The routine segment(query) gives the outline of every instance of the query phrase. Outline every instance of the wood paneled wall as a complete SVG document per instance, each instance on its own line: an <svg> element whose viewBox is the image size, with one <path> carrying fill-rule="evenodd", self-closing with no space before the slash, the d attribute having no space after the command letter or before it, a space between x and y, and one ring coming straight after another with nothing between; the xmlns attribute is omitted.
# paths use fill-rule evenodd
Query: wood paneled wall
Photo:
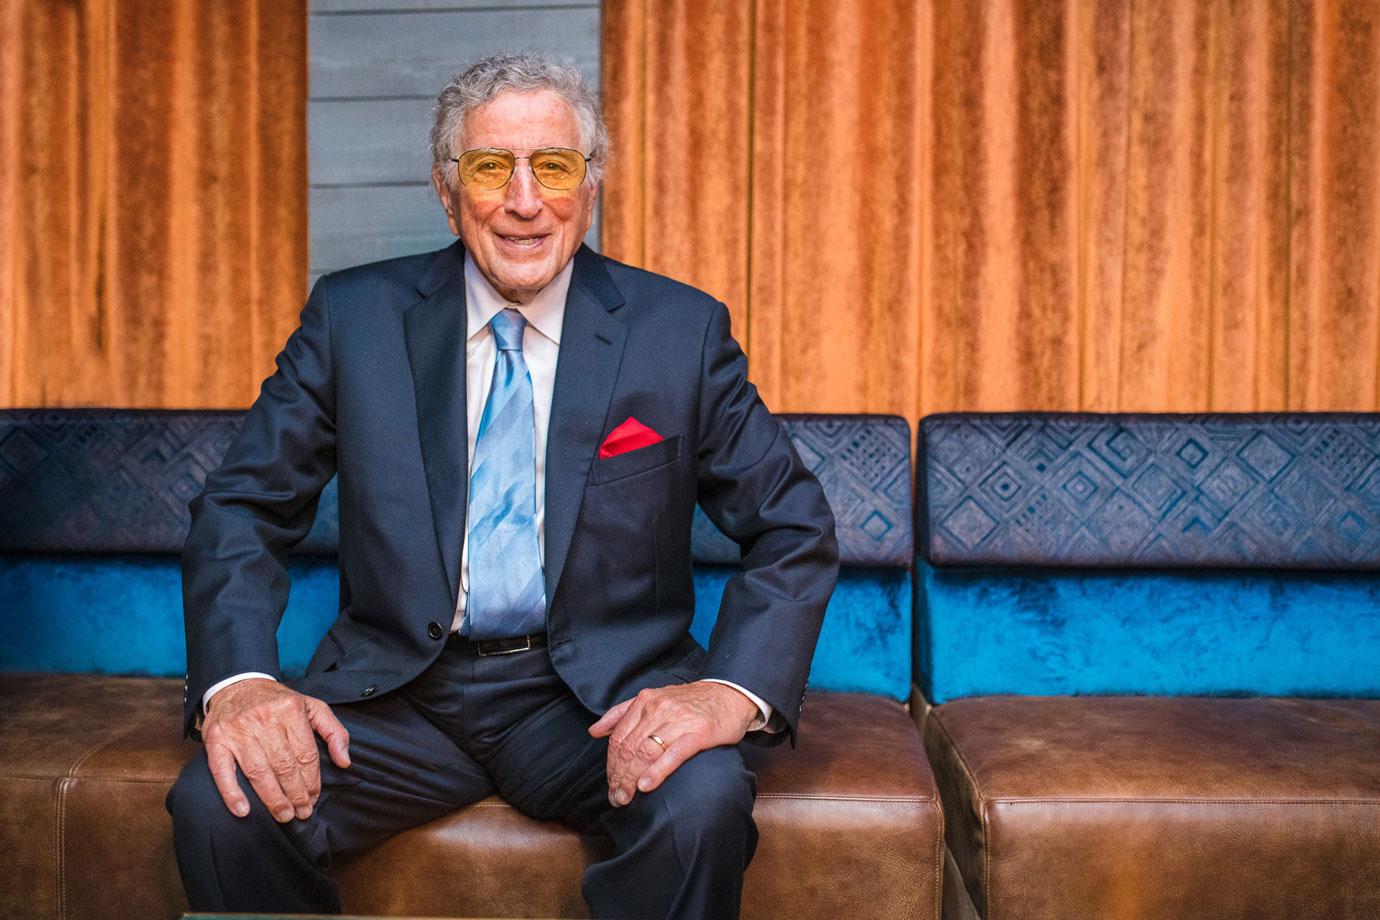
<svg viewBox="0 0 1380 920"><path fill-rule="evenodd" d="M0 6L0 406L232 407L248 405L297 320L306 272L306 14L303 0L79 0L6 0Z"/></svg>
<svg viewBox="0 0 1380 920"><path fill-rule="evenodd" d="M605 199L604 249L612 255L696 283L727 301L765 397L778 410L923 412L1008 409L1163 410L1380 409L1380 4L1370 0L929 0L905 5L884 0L608 0L604 12L604 92L617 147Z"/></svg>

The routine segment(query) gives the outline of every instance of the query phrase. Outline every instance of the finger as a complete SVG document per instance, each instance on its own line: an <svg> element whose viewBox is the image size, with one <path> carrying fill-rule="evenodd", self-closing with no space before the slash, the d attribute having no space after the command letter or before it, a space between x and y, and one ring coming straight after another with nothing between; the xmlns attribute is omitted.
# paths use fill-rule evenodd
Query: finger
<svg viewBox="0 0 1380 920"><path fill-rule="evenodd" d="M631 801L636 789L640 788L641 778L650 765L662 757L668 745L658 731L630 738L622 753L617 775L610 783L610 800L616 805L625 805ZM644 719L642 725L648 725L648 721ZM661 732L670 730L662 727Z"/></svg>
<svg viewBox="0 0 1380 920"><path fill-rule="evenodd" d="M637 782L638 790L645 793L655 790L681 765L704 748L696 736L686 733L668 744L666 750L650 765L642 773Z"/></svg>
<svg viewBox="0 0 1380 920"><path fill-rule="evenodd" d="M293 811L293 815L300 819L304 814L309 814L310 796L305 775L286 724L279 724L277 736L272 739L272 745L268 750L269 763Z"/></svg>
<svg viewBox="0 0 1380 920"><path fill-rule="evenodd" d="M294 815L294 809L283 789L273 765L270 755L256 744L253 748L238 755L239 765L260 800L277 821L284 823L291 821Z"/></svg>
<svg viewBox="0 0 1380 920"><path fill-rule="evenodd" d="M614 730L633 701L629 699L612 707L598 720L590 726L589 733L596 738L601 738L607 736Z"/></svg>
<svg viewBox="0 0 1380 920"><path fill-rule="evenodd" d="M343 770L351 766L348 752L349 732L334 714L326 703L313 698L307 698L308 716L311 726L325 741L333 762Z"/></svg>
<svg viewBox="0 0 1380 920"><path fill-rule="evenodd" d="M316 741L306 718L301 719L289 719L284 725L285 739L297 765L297 774L302 784L305 798L302 802L293 797L297 818L302 821L310 817L311 810L320 792L319 754Z"/></svg>
<svg viewBox="0 0 1380 920"><path fill-rule="evenodd" d="M248 801L238 782L235 759L229 749L222 745L208 743L206 749L209 769L218 790L227 808L232 814L242 818L248 815L250 809Z"/></svg>
<svg viewBox="0 0 1380 920"><path fill-rule="evenodd" d="M632 800L638 778L642 772L660 753L659 747L651 741L646 726L653 724L647 716L645 706L635 704L624 717L616 733L610 740L609 776L610 800L615 806L625 805Z"/></svg>
<svg viewBox="0 0 1380 920"><path fill-rule="evenodd" d="M637 761L644 769L662 757L669 748L670 744L667 740L667 733L670 729L663 726L659 731L646 733L637 747L638 756ZM644 771L639 770L639 774Z"/></svg>
<svg viewBox="0 0 1380 920"><path fill-rule="evenodd" d="M627 745L630 738L635 739L640 737L643 733L640 727L648 715L648 709L655 698L650 691L642 691L628 702L627 708L621 717L617 726L610 737L610 745L622 747Z"/></svg>

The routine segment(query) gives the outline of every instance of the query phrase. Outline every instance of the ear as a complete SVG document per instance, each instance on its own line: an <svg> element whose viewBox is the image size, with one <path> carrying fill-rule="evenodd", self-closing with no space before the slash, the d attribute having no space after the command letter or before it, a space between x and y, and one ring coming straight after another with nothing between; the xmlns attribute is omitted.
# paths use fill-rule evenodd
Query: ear
<svg viewBox="0 0 1380 920"><path fill-rule="evenodd" d="M446 214L450 230L456 236L460 236L460 230L458 216L455 211L456 205L453 192L446 182L440 169L435 167L432 174L433 186Z"/></svg>
<svg viewBox="0 0 1380 920"><path fill-rule="evenodd" d="M602 189L602 182L595 185L592 193L589 197L585 210L584 220L585 228L586 234L593 223L593 219L597 202L600 196Z"/></svg>

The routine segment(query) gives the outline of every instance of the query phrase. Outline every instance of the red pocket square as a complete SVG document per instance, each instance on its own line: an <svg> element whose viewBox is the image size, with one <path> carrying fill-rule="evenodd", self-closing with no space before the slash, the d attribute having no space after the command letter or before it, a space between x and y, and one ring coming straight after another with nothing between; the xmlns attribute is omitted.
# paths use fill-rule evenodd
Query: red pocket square
<svg viewBox="0 0 1380 920"><path fill-rule="evenodd" d="M663 440L662 436L652 429L642 424L634 417L630 417L611 432L600 447L598 454L599 459L606 459L655 444Z"/></svg>

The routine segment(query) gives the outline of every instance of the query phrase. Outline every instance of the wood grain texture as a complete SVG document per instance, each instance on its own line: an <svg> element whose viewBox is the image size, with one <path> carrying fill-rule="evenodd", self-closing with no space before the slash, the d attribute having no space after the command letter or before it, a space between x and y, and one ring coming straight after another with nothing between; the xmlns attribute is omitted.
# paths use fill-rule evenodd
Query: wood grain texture
<svg viewBox="0 0 1380 920"><path fill-rule="evenodd" d="M415 8L389 0L367 14L329 15L314 12L311 24L310 86L312 98L409 97L433 100L446 81L461 67L500 48L542 51L569 59L592 82L599 72L599 9L595 6L555 8Z"/></svg>
<svg viewBox="0 0 1380 920"><path fill-rule="evenodd" d="M305 11L301 3L236 0L207 4L181 0L93 0L78 5L10 0L0 41L5 114L0 150L5 253L0 273L0 405L13 406L231 407L248 404L294 324L306 270Z"/></svg>
<svg viewBox="0 0 1380 920"><path fill-rule="evenodd" d="M749 3L663 4L658 0L609 0L604 9L605 22L617 21L631 39L611 54L607 43L602 54L603 83L633 88L631 92L604 96L613 148L610 172L636 180L606 187L603 212L604 239L618 238L628 260L714 292L730 306L736 331L745 335L750 230L751 120L752 29Z"/></svg>
<svg viewBox="0 0 1380 920"><path fill-rule="evenodd" d="M622 130L606 194L605 252L699 284L730 303L762 391L776 410L893 411L910 416L942 410L1380 410L1380 5L1371 0L1099 0L932 0L912 5L877 0L716 2L618 0L604 8L605 106ZM670 190L648 166L648 151L690 150L727 124L732 156L746 121L746 186L719 164Z"/></svg>

